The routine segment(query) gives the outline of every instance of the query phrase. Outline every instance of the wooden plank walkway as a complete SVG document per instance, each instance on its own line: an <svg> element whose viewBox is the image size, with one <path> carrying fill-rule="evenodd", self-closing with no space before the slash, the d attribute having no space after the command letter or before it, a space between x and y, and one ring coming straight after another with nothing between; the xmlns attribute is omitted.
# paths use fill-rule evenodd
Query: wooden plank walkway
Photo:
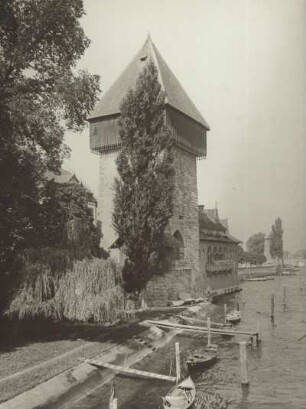
<svg viewBox="0 0 306 409"><path fill-rule="evenodd" d="M159 321L148 320L144 322L147 323L145 324L166 328L176 328L188 331L201 332L207 333L208 332L208 328L207 327L203 327L188 325L184 325L167 322ZM258 340L258 331L235 330L228 329L212 328L210 329L212 333L224 335L235 335L256 336Z"/></svg>
<svg viewBox="0 0 306 409"><path fill-rule="evenodd" d="M139 376L147 378L150 378L174 382L176 381L176 377L153 373L147 371L143 371L127 367L124 367L107 363L103 363L91 360L86 362L98 368L106 368L111 369L115 371Z"/></svg>

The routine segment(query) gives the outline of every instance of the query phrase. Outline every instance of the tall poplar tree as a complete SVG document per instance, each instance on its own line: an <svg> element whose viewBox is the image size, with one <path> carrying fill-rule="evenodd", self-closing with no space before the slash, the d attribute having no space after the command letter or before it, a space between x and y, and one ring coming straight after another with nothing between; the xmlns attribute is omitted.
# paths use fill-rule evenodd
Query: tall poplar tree
<svg viewBox="0 0 306 409"><path fill-rule="evenodd" d="M173 137L165 124L165 96L158 79L157 69L153 62L149 61L139 76L134 90L129 91L121 104L121 116L119 124L121 143L121 149L116 162L119 176L115 182L115 191L113 221L114 227L123 246L122 248L127 257L123 270L123 275L126 291L136 291L145 288L147 282L153 274L158 272L162 260L164 231L173 209L174 171L172 146L173 148Z"/></svg>
<svg viewBox="0 0 306 409"><path fill-rule="evenodd" d="M282 222L281 218L278 217L275 221L276 222L272 225L271 238L270 253L272 258L276 258L281 261L281 262L283 266L283 233Z"/></svg>

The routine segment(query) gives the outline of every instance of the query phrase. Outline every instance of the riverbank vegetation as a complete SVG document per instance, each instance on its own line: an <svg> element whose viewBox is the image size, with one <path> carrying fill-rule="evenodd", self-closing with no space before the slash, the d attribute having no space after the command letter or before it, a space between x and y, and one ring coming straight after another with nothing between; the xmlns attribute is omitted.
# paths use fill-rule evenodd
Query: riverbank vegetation
<svg viewBox="0 0 306 409"><path fill-rule="evenodd" d="M44 320L48 319L54 321L63 320L105 323L113 324L123 317L124 311L124 295L121 283L121 270L114 260L97 259L78 261L74 263L71 269L62 271L71 261L66 259L65 254L60 254L58 260L62 260L55 270L48 262L42 262L41 258L36 259L30 258L26 260L21 283L6 312L6 316L12 319L33 319ZM52 249L51 255L52 263L54 263L54 253Z"/></svg>

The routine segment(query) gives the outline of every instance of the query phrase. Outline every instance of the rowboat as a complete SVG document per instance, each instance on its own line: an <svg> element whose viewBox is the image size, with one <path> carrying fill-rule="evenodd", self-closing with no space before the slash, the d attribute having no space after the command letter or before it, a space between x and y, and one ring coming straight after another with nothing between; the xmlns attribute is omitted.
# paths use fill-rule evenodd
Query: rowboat
<svg viewBox="0 0 306 409"><path fill-rule="evenodd" d="M209 368L216 362L217 358L217 353L215 352L206 352L203 354L193 354L188 357L187 361L187 365L190 370L207 369Z"/></svg>
<svg viewBox="0 0 306 409"><path fill-rule="evenodd" d="M232 324L236 324L236 323L240 322L242 315L240 311L238 310L233 310L226 315L226 320Z"/></svg>
<svg viewBox="0 0 306 409"><path fill-rule="evenodd" d="M184 323L194 325L200 325L205 324L207 327L207 320L200 319L196 318L193 318L181 315L175 315ZM211 322L211 327L214 328L230 328L231 326L229 323L225 324L223 323Z"/></svg>
<svg viewBox="0 0 306 409"><path fill-rule="evenodd" d="M193 403L195 399L195 386L191 378L189 377L184 380L180 382L169 391L165 397L162 397L163 405L164 409L186 409L190 407Z"/></svg>

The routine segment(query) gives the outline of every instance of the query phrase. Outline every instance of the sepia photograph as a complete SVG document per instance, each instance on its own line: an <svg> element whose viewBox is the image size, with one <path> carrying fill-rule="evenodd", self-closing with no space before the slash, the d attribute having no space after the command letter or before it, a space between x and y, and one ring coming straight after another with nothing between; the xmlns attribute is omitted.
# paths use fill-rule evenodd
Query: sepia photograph
<svg viewBox="0 0 306 409"><path fill-rule="evenodd" d="M0 409L306 409L306 0L0 0Z"/></svg>

